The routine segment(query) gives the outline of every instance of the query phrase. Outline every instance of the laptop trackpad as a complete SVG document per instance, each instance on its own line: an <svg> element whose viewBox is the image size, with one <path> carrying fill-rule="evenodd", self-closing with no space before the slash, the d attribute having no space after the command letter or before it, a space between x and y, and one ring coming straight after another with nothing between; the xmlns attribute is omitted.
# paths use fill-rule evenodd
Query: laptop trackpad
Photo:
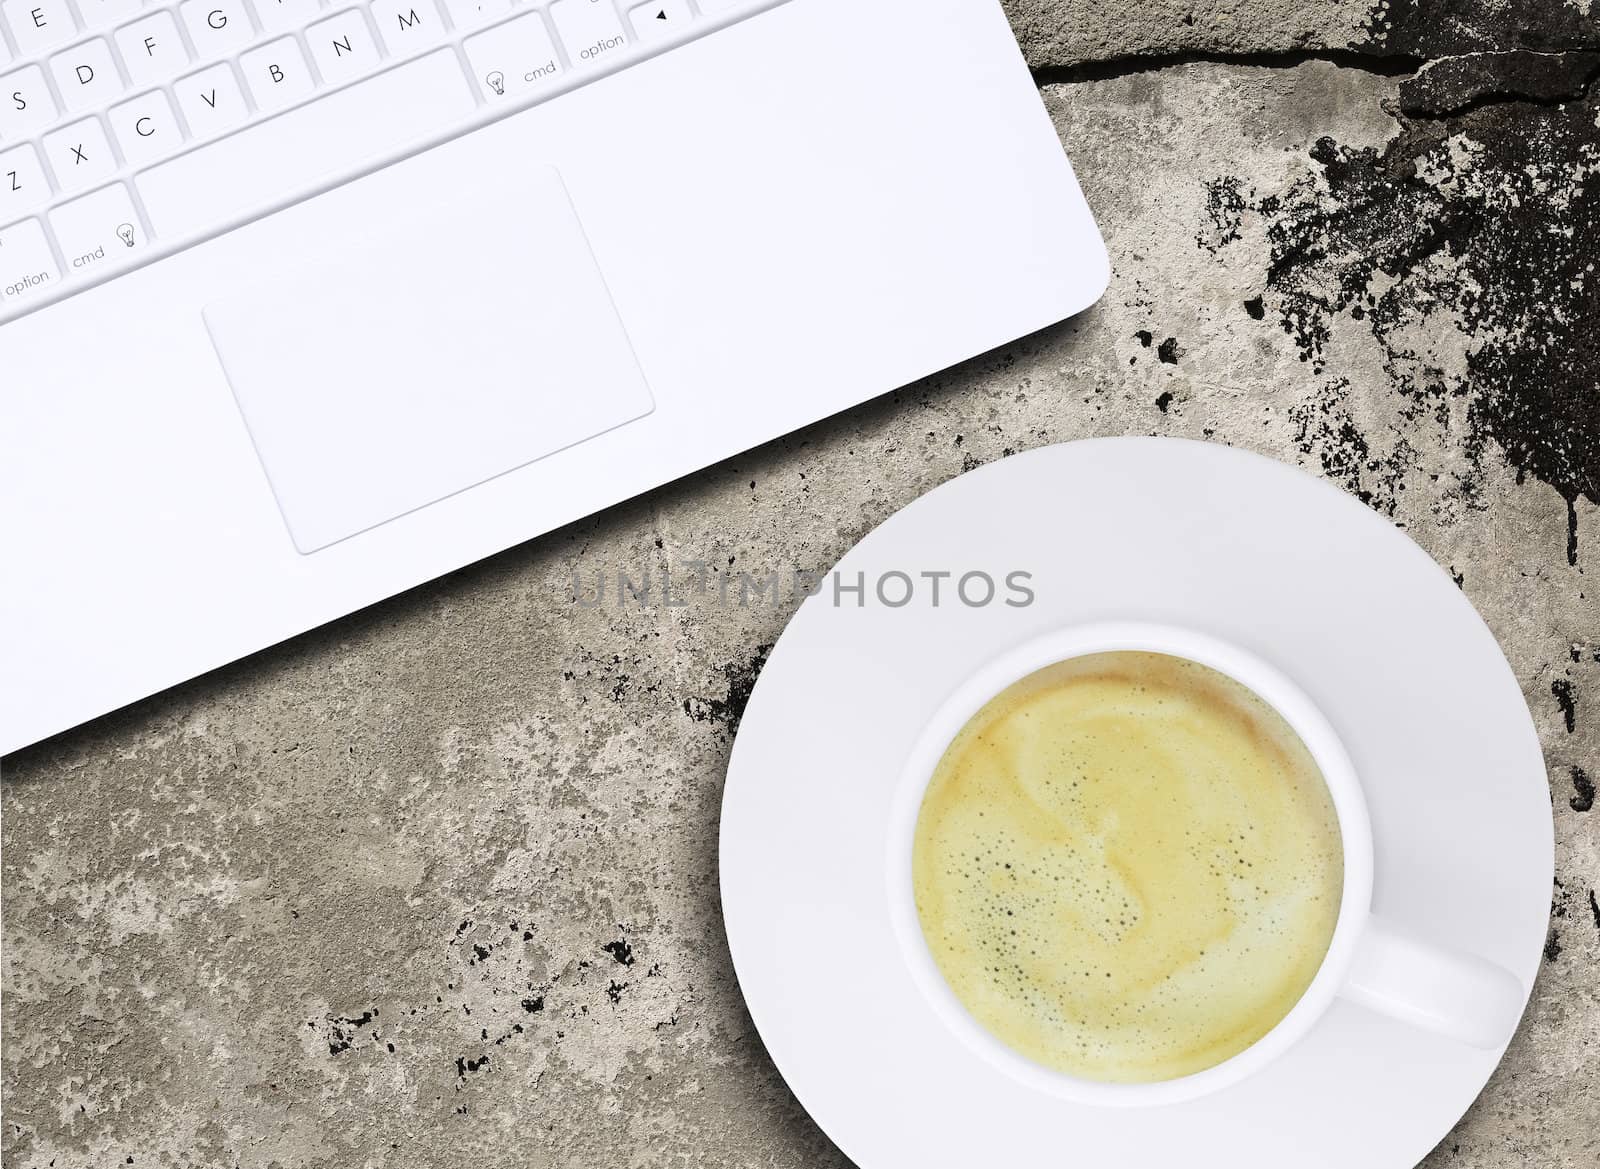
<svg viewBox="0 0 1600 1169"><path fill-rule="evenodd" d="M207 306L204 318L292 537L302 554L315 550L650 413L653 401L559 175L547 166L491 196L467 190L459 203L352 233L352 241L245 294Z"/></svg>

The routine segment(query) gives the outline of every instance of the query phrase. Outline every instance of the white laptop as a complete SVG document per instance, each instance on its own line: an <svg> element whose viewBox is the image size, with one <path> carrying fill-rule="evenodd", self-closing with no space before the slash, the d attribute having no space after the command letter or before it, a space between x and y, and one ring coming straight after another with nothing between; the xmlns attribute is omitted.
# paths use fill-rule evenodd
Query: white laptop
<svg viewBox="0 0 1600 1169"><path fill-rule="evenodd" d="M1095 301L1107 282L1107 257L997 0L0 0L0 604L0 751L35 741L1066 317Z"/></svg>

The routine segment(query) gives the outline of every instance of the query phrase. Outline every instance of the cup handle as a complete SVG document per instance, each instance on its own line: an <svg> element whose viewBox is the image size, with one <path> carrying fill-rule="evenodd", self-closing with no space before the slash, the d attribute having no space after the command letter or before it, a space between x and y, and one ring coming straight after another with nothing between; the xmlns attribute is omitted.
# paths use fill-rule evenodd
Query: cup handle
<svg viewBox="0 0 1600 1169"><path fill-rule="evenodd" d="M1358 942L1352 966L1342 993L1346 998L1398 1020L1482 1049L1496 1049L1508 1042L1520 1018L1526 997L1520 982L1510 972L1476 955L1434 947L1406 936L1381 919L1372 918Z"/></svg>

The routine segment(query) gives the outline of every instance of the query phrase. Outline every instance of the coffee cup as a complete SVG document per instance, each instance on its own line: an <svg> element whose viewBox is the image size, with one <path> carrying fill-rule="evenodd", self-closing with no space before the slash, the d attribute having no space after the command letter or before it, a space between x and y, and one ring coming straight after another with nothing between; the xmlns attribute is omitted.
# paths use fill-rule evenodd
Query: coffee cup
<svg viewBox="0 0 1600 1169"><path fill-rule="evenodd" d="M1238 646L1195 631L1145 622L1114 622L1064 628L1033 639L996 657L950 693L918 736L904 762L895 794L886 849L886 876L891 918L907 971L937 1020L978 1056L1027 1087L1073 1101L1110 1106L1171 1104L1219 1091L1261 1071L1300 1043L1337 998L1342 998L1459 1043L1492 1050L1506 1043L1515 1027L1527 994L1513 974L1477 956L1432 945L1373 912L1373 837L1360 777L1335 729L1304 691L1278 670ZM1331 801L1342 865L1337 911L1325 951L1303 991L1276 1023L1237 1053L1193 1073L1147 1082L1114 1082L1068 1073L1027 1057L981 1023L946 980L919 918L912 866L919 818L930 783L948 748L976 714L1013 685L1059 663L1108 654L1160 654L1215 671L1243 688L1278 715L1312 759Z"/></svg>

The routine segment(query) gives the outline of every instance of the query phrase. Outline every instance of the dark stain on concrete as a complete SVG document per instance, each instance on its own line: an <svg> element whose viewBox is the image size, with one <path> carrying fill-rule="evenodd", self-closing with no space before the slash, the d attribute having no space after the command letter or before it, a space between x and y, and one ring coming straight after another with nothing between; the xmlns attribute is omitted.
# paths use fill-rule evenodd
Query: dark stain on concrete
<svg viewBox="0 0 1600 1169"><path fill-rule="evenodd" d="M626 966L632 965L635 960L630 946L626 939L619 939L601 946L602 950L610 954L617 963Z"/></svg>
<svg viewBox="0 0 1600 1169"><path fill-rule="evenodd" d="M1345 379L1339 378L1325 383L1307 399L1290 408L1288 416L1294 427L1294 442L1301 452L1317 460L1325 476L1341 484L1365 504L1392 515L1397 505L1390 483L1379 484L1375 481L1384 471L1384 465L1373 457L1367 438L1346 409L1351 384Z"/></svg>
<svg viewBox="0 0 1600 1169"><path fill-rule="evenodd" d="M1224 176L1207 185L1205 193L1205 213L1201 229L1196 236L1196 245L1213 254L1241 238L1245 211L1259 210L1260 203L1241 180L1233 176Z"/></svg>
<svg viewBox="0 0 1600 1169"><path fill-rule="evenodd" d="M524 1033L524 1029L521 1023L514 1023L509 1032L501 1035L493 1040L494 1046L500 1046L516 1036Z"/></svg>
<svg viewBox="0 0 1600 1169"><path fill-rule="evenodd" d="M1377 0L1365 25L1366 41L1357 47L1369 53L1432 58L1498 50L1530 49L1553 53L1594 47L1600 39L1600 24L1567 0L1437 0Z"/></svg>
<svg viewBox="0 0 1600 1169"><path fill-rule="evenodd" d="M1600 52L1545 53L1528 50L1455 56L1428 62L1413 76L1400 83L1399 106L1403 114L1433 116L1463 113L1477 105L1493 102L1524 100L1543 102L1581 97L1600 69Z"/></svg>
<svg viewBox="0 0 1600 1169"><path fill-rule="evenodd" d="M773 647L773 643L760 644L748 658L724 664L722 670L726 684L726 693L720 698L689 697L684 700L683 709L695 722L708 722L721 727L730 737L737 733L738 727L758 677Z"/></svg>
<svg viewBox="0 0 1600 1169"><path fill-rule="evenodd" d="M1577 565L1576 502L1600 503L1600 349L1585 340L1600 335L1597 247L1600 231L1600 157L1596 153L1597 98L1550 104L1511 99L1481 106L1484 96L1524 82L1525 58L1497 53L1498 60L1460 69L1457 89L1437 87L1438 103L1467 102L1467 113L1443 118L1399 117L1397 135L1382 149L1352 149L1324 136L1311 148L1306 173L1280 192L1261 195L1229 175L1208 183L1202 246L1214 251L1240 236L1246 215L1261 218L1270 248L1263 300L1315 373L1324 371L1333 326L1342 318L1362 322L1379 344L1386 374L1407 426L1460 427L1475 479L1464 485L1469 495L1480 486L1489 452L1498 447L1520 481L1530 476L1556 489L1568 507L1567 562ZM1354 424L1343 421L1335 399L1327 423L1307 420L1308 454L1329 431L1348 486L1375 498L1381 493L1349 476L1364 457ZM1437 325L1442 313L1467 337L1464 374L1412 348L1418 325ZM1379 470L1396 482L1415 464L1417 443L1401 442ZM1509 82L1496 68L1511 68Z"/></svg>
<svg viewBox="0 0 1600 1169"><path fill-rule="evenodd" d="M1551 682L1551 690L1564 721L1565 730L1570 734L1574 732L1576 727L1576 701L1571 680L1566 678L1557 678Z"/></svg>
<svg viewBox="0 0 1600 1169"><path fill-rule="evenodd" d="M1569 806L1576 812L1588 812L1593 808L1596 794L1595 785L1583 768L1575 765L1571 769L1571 780L1575 794L1569 798Z"/></svg>
<svg viewBox="0 0 1600 1169"><path fill-rule="evenodd" d="M1554 894L1552 898L1551 917L1553 921L1563 921L1568 915L1571 893L1560 879L1556 878L1554 882ZM1554 962L1563 951L1559 926L1551 925L1543 951L1546 961Z"/></svg>
<svg viewBox="0 0 1600 1169"><path fill-rule="evenodd" d="M336 1056L350 1050L358 1036L359 1030L376 1019L379 1012L378 1008L374 1007L364 1011L358 1016L329 1016L327 1040L330 1056ZM375 1031L373 1037L377 1038Z"/></svg>
<svg viewBox="0 0 1600 1169"><path fill-rule="evenodd" d="M487 1067L491 1061L491 1056L487 1053L475 1059L464 1057L457 1057L455 1065L458 1076L464 1079L466 1075L477 1072Z"/></svg>
<svg viewBox="0 0 1600 1169"><path fill-rule="evenodd" d="M1563 948L1560 943L1560 935L1558 930L1552 928L1549 933L1546 944L1543 951L1545 959L1550 962L1556 961L1561 953Z"/></svg>

